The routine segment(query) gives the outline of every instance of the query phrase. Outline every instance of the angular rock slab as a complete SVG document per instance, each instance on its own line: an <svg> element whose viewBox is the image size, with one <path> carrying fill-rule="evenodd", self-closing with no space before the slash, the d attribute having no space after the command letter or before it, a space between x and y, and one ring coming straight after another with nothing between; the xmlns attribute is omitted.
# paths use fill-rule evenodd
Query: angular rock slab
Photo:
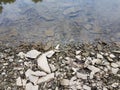
<svg viewBox="0 0 120 90"><path fill-rule="evenodd" d="M42 70L48 73L51 73L50 67L49 67L46 55L44 54L42 55L37 59L38 67Z"/></svg>
<svg viewBox="0 0 120 90"><path fill-rule="evenodd" d="M36 50L30 50L32 51L28 51L25 56L29 58L33 58L31 59L38 58L36 57L42 53Z"/></svg>
<svg viewBox="0 0 120 90"><path fill-rule="evenodd" d="M53 79L54 79L54 73L50 73L52 74L49 74L45 76L38 79L37 84L42 84L40 83L48 82Z"/></svg>

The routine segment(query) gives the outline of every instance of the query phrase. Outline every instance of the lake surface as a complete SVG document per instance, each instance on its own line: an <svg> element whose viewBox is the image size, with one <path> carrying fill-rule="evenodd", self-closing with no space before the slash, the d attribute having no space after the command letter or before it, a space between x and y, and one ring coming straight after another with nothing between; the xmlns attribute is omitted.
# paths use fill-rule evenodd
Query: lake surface
<svg viewBox="0 0 120 90"><path fill-rule="evenodd" d="M15 43L19 43L20 41L29 42L46 42L53 41L53 43L68 43L72 41L79 42L91 42L95 40L96 39L101 39L107 41L120 41L120 0L0 0L0 41L3 42L8 42L13 44Z"/></svg>

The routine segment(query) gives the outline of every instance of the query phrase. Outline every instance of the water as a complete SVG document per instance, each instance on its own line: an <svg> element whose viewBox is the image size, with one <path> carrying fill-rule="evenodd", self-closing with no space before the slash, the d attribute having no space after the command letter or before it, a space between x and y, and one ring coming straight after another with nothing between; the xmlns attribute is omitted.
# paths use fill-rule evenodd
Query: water
<svg viewBox="0 0 120 90"><path fill-rule="evenodd" d="M51 41L55 43L68 43L72 41L79 42L90 42L95 40L96 39L101 39L107 41L120 41L120 0L1 0L0 3L0 41L3 42L8 42L13 44L15 43L19 43L20 41L29 42L46 42Z"/></svg>

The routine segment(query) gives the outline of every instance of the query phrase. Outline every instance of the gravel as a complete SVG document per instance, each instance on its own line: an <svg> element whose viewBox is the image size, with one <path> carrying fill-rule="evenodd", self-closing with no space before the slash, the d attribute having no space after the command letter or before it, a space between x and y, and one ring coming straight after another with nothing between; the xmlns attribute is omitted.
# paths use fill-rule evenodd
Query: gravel
<svg viewBox="0 0 120 90"><path fill-rule="evenodd" d="M14 48L6 46L1 46L0 49L0 79L0 90L120 90L120 45L119 45L115 43L107 43L100 41L95 43L89 44L72 44L61 46L63 45L58 45L55 47L48 50L47 51L38 45L37 46L33 45L34 46L28 45L29 46L23 45Z"/></svg>

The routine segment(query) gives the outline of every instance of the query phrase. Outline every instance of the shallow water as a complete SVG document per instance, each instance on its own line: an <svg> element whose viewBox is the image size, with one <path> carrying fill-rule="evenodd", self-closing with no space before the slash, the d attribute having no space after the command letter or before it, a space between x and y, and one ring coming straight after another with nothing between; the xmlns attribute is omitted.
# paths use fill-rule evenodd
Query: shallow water
<svg viewBox="0 0 120 90"><path fill-rule="evenodd" d="M1 0L0 3L0 42L19 43L20 41L29 42L44 42L53 41L53 43L67 43L72 41L79 42L90 42L96 39L100 39L108 41L120 41L120 0Z"/></svg>

